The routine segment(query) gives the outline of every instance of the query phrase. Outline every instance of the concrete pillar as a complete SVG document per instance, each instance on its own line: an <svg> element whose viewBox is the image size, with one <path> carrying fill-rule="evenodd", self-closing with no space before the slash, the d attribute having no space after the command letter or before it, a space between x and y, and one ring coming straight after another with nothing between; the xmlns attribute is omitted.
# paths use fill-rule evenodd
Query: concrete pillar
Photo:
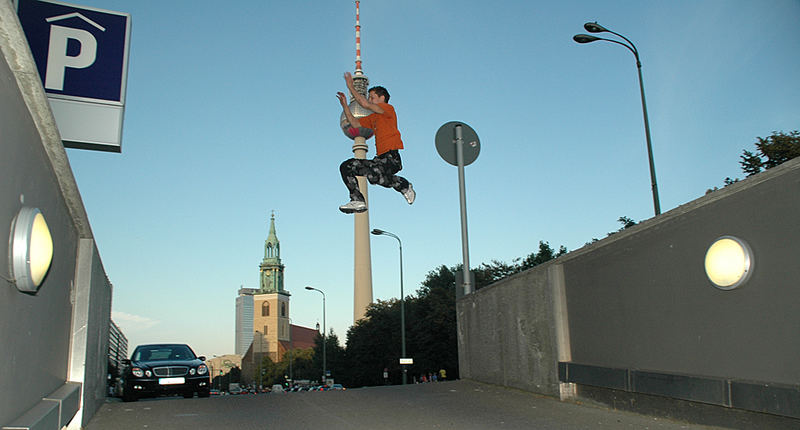
<svg viewBox="0 0 800 430"><path fill-rule="evenodd" d="M369 210L361 213L354 214L354 298L353 319L354 323L365 316L366 309L373 301L371 269L371 255L369 231ZM353 151L355 159L365 159L368 147L365 138L359 136L354 139ZM359 188L365 198L366 203L369 207L366 177L358 177Z"/></svg>

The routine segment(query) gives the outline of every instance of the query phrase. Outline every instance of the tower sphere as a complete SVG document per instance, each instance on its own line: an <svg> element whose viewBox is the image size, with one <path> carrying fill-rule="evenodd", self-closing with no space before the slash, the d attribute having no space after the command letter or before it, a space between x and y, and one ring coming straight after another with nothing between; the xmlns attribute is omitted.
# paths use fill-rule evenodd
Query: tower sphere
<svg viewBox="0 0 800 430"><path fill-rule="evenodd" d="M343 111L340 117L340 126L344 134L352 140L359 136L368 139L373 136L374 132L372 129L364 127L357 128L351 127ZM372 111L363 107L352 97L348 105L353 116L358 119L369 115L373 113ZM369 82L366 76L357 71L353 79L355 89L365 97L367 96L367 89Z"/></svg>

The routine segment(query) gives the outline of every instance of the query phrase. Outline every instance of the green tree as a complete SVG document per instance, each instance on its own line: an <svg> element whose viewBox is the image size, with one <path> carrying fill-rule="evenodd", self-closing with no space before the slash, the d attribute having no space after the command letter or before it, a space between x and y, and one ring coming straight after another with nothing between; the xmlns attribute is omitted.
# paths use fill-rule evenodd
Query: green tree
<svg viewBox="0 0 800 430"><path fill-rule="evenodd" d="M492 260L489 264L483 263L474 270L475 276L476 290L492 284L510 276L529 269L567 253L567 249L562 245L557 252L550 246L548 242L540 241L538 252L534 252L530 254L523 259L519 258L514 259L511 264L496 260Z"/></svg>
<svg viewBox="0 0 800 430"><path fill-rule="evenodd" d="M796 130L788 133L776 132L765 138L757 137L756 153L744 150L740 163L743 171L749 176L756 174L762 171L776 166L793 158L800 156L800 131Z"/></svg>
<svg viewBox="0 0 800 430"><path fill-rule="evenodd" d="M320 374L320 369L314 368L314 359L315 355L313 347L304 349L294 349L285 353L282 360L279 365L284 375L289 375L289 364L291 361L291 375L293 380L314 380L319 378Z"/></svg>
<svg viewBox="0 0 800 430"><path fill-rule="evenodd" d="M358 321L348 330L346 354L348 366L346 372L342 375L345 385L354 386L371 386L383 384L383 369L388 367L393 375L399 368L401 337L399 329L400 323L399 300L394 299L387 301L379 300L367 307L365 318ZM409 322L407 318L407 331Z"/></svg>
<svg viewBox="0 0 800 430"><path fill-rule="evenodd" d="M278 379L277 370L278 367L269 355L264 355L255 370L253 385L261 384L263 386L270 386L274 384L276 379ZM259 371L261 375L259 378ZM282 377L281 373L280 377Z"/></svg>
<svg viewBox="0 0 800 430"><path fill-rule="evenodd" d="M407 311L408 345L407 350L414 360L414 365L409 367L409 382L417 375L437 372L441 369L446 370L449 379L459 378L456 323L455 278L456 268L448 268L443 265L428 273L417 295L408 302Z"/></svg>
<svg viewBox="0 0 800 430"><path fill-rule="evenodd" d="M526 270L553 259L561 256L567 253L567 248L561 245L557 253L551 248L548 242L539 241L539 249L538 253L534 252L527 256L520 265L520 271Z"/></svg>
<svg viewBox="0 0 800 430"><path fill-rule="evenodd" d="M331 328L325 339L325 367L330 373L332 378L339 379L339 375L345 371L346 367L344 348L340 344L337 336ZM315 339L315 345L313 349L313 359L311 365L315 372L313 377L309 379L321 382L323 366L323 340L322 336L318 334Z"/></svg>

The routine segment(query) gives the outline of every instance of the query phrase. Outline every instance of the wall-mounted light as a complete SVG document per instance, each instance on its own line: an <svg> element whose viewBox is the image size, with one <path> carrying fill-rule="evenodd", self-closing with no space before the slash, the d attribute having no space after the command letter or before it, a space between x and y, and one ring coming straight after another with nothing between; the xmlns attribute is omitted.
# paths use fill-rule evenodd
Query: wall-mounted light
<svg viewBox="0 0 800 430"><path fill-rule="evenodd" d="M22 207L12 223L10 247L10 269L13 282L20 291L32 294L36 293L49 269L53 254L53 247L52 236L42 213L38 208Z"/></svg>
<svg viewBox="0 0 800 430"><path fill-rule="evenodd" d="M706 253L705 262L705 271L710 281L719 289L728 290L734 289L738 287L748 280L752 272L753 266L753 259L752 252L747 243L740 239L732 236L723 236L715 240Z"/></svg>

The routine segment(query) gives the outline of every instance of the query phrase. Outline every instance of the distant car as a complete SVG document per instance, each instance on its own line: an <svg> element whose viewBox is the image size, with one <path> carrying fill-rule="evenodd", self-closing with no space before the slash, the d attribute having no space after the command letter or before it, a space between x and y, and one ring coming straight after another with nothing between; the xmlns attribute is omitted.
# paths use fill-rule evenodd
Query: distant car
<svg viewBox="0 0 800 430"><path fill-rule="evenodd" d="M275 384L271 387L271 391L274 393L281 393L285 392L285 391L283 386L279 384Z"/></svg>
<svg viewBox="0 0 800 430"><path fill-rule="evenodd" d="M331 390L340 390L342 391L347 389L341 385L343 384L333 384L330 389Z"/></svg>
<svg viewBox="0 0 800 430"><path fill-rule="evenodd" d="M209 372L203 356L198 357L187 344L150 344L137 346L130 359L122 361L125 366L121 379L122 395L123 402L135 401L142 397L151 397L166 394L181 394L187 398L193 397L195 392L200 397L210 397L210 385Z"/></svg>

